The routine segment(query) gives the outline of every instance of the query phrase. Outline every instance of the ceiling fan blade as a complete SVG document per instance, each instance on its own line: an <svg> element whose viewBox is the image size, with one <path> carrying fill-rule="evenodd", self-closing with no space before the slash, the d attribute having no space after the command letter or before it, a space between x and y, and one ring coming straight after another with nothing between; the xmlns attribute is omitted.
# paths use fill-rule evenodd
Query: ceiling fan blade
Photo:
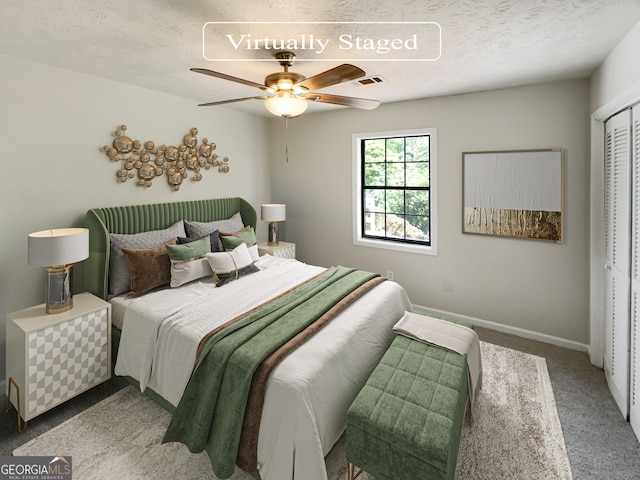
<svg viewBox="0 0 640 480"><path fill-rule="evenodd" d="M335 104L368 110L374 109L380 105L380 101L374 100L357 98L353 97L348 97L329 94L311 93L306 96L307 100L325 103Z"/></svg>
<svg viewBox="0 0 640 480"><path fill-rule="evenodd" d="M267 96L256 96L252 97L247 97L221 101L211 102L200 104L197 106L212 106L225 104L244 101L249 100L255 99L258 100L263 100L269 97Z"/></svg>
<svg viewBox="0 0 640 480"><path fill-rule="evenodd" d="M203 74L222 79L258 88L262 90L267 90L266 86L252 81L243 79L211 70L200 68L191 68L190 70L194 72Z"/></svg>
<svg viewBox="0 0 640 480"><path fill-rule="evenodd" d="M308 78L299 83L297 86L301 86L306 88L310 91L313 91L361 77L365 75L365 72L361 69L353 65L347 64L343 64Z"/></svg>

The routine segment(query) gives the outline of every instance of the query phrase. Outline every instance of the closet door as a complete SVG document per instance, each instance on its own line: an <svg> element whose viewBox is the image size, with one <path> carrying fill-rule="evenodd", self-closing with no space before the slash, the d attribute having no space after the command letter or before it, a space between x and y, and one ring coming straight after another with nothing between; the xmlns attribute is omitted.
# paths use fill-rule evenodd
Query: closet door
<svg viewBox="0 0 640 480"><path fill-rule="evenodd" d="M604 364L605 374L612 394L624 417L628 418L629 408L629 338L631 307L630 283L631 257L631 173L630 110L626 110L611 118L606 124L605 181L605 227L606 231L605 250L606 261L605 268L606 291L605 296L605 349Z"/></svg>
<svg viewBox="0 0 640 480"><path fill-rule="evenodd" d="M633 214L632 227L633 231L632 240L632 267L631 290L632 301L631 308L630 357L630 395L629 402L630 406L629 419L636 436L640 439L640 104L632 108L631 123L632 162L633 168Z"/></svg>

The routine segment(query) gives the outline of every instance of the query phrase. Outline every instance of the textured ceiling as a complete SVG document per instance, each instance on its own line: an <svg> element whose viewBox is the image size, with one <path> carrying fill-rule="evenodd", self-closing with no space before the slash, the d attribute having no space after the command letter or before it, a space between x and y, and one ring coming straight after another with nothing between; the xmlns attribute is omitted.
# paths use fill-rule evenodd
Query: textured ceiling
<svg viewBox="0 0 640 480"><path fill-rule="evenodd" d="M229 2L193 0L3 0L0 9L0 52L57 66L67 69L193 99L195 103L223 100L260 94L255 88L190 72L189 67L207 68L260 83L267 74L282 70L275 61L246 61L264 57L265 51L238 50L236 61L208 61L203 55L203 30L206 22L436 22L441 28L441 54L437 60L411 62L358 60L349 62L382 79L382 83L364 86L351 82L325 88L323 93L362 97L388 102L500 88L590 75L621 38L640 20L640 0L377 0L236 0ZM308 77L337 65L342 61L321 62L305 60L306 52L300 51L292 70ZM344 24L304 24L304 31L319 38L336 38L344 28ZM266 115L261 102L252 100L226 106ZM276 38L283 33L283 25L272 25L269 34ZM309 112L330 108L346 108L313 104ZM234 34L241 35L244 27L238 25ZM386 34L381 26L379 36Z"/></svg>

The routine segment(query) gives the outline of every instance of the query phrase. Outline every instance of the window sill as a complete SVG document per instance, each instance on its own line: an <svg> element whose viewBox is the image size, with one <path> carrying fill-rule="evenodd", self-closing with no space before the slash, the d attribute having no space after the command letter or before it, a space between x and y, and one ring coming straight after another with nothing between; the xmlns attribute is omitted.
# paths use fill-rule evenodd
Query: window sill
<svg viewBox="0 0 640 480"><path fill-rule="evenodd" d="M428 246L422 245L406 244L395 242L380 240L369 239L360 237L353 240L353 244L359 246L389 250L401 252L437 256L437 250L434 245Z"/></svg>

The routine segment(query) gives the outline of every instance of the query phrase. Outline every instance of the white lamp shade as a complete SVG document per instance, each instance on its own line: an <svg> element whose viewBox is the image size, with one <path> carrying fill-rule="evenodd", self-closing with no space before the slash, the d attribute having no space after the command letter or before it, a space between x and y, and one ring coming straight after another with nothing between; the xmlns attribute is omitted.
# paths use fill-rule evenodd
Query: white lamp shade
<svg viewBox="0 0 640 480"><path fill-rule="evenodd" d="M63 228L61 229L54 229L35 232L28 235L28 262L29 266L48 267L72 264L88 258L89 254L89 233L88 229L82 228Z"/></svg>
<svg viewBox="0 0 640 480"><path fill-rule="evenodd" d="M274 222L278 222L286 220L286 204L262 204L261 207L261 218L263 221Z"/></svg>

